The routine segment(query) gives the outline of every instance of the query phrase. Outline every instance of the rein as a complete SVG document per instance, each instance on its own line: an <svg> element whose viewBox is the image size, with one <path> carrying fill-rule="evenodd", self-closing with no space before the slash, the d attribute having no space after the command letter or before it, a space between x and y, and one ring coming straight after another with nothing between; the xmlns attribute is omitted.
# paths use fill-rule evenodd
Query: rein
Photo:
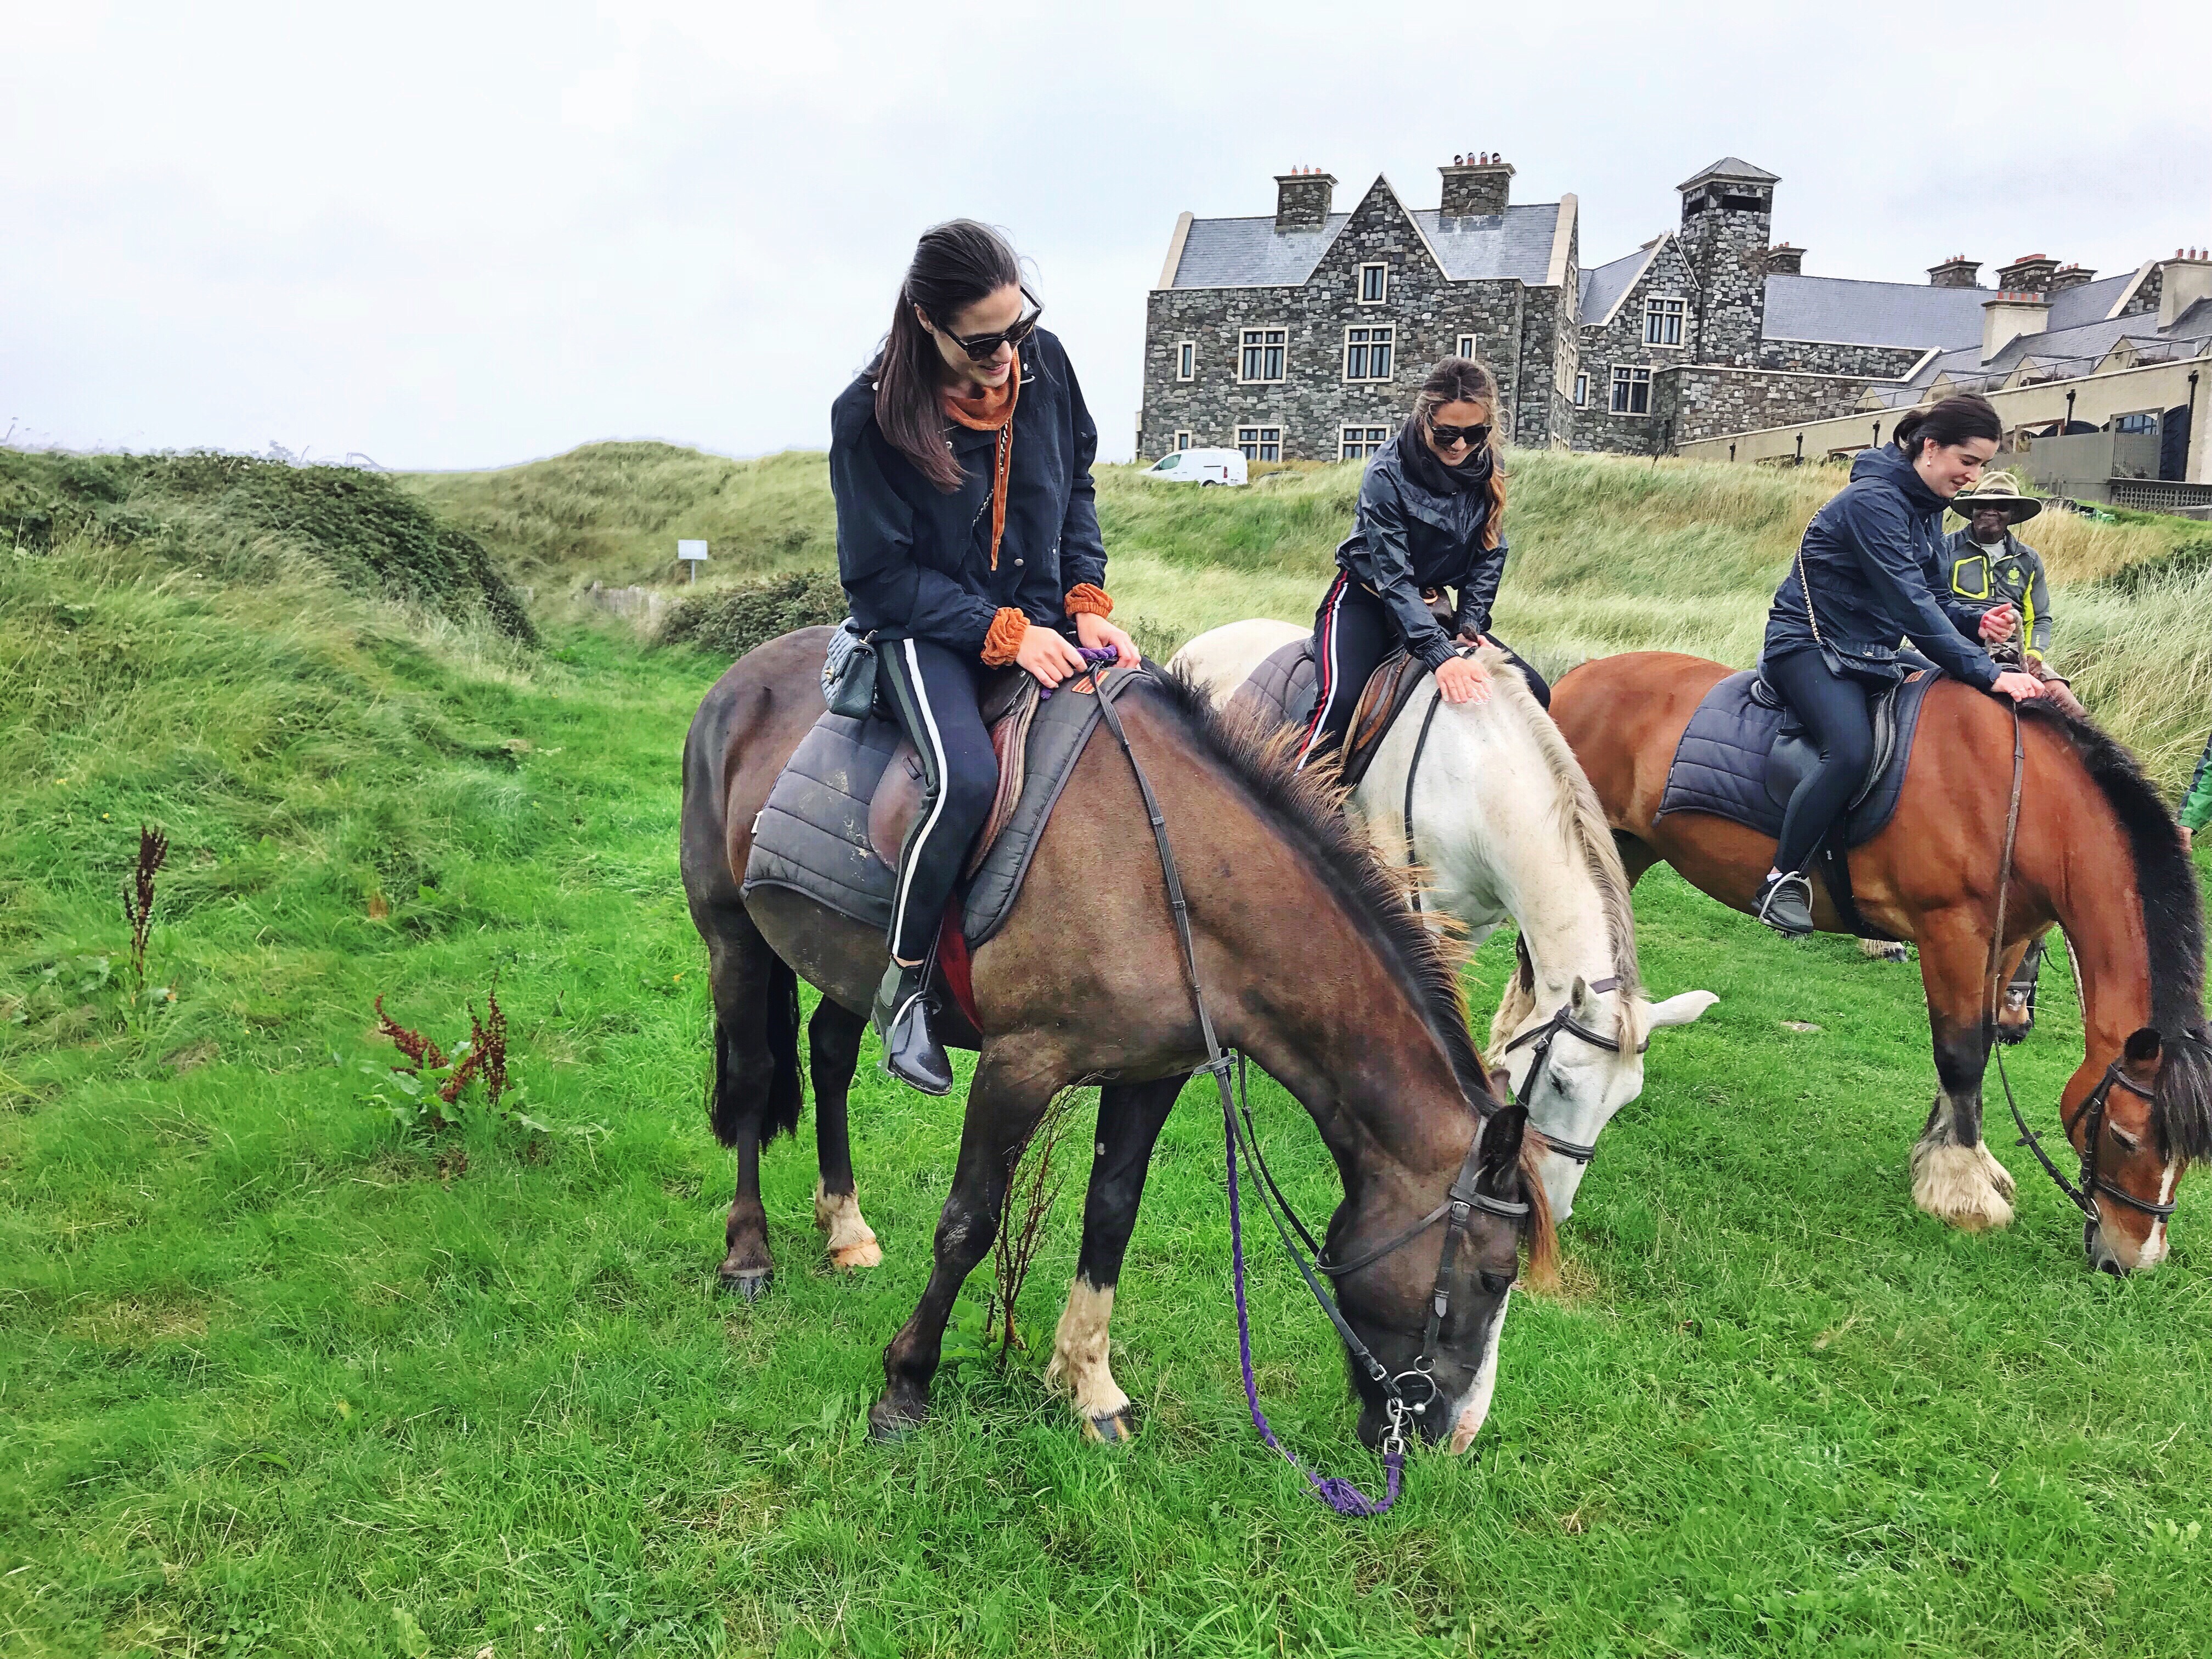
<svg viewBox="0 0 2212 1659"><path fill-rule="evenodd" d="M1506 1054L1532 1042L1536 1045L1531 1065L1517 1097L1523 1105L1532 1103L1547 1067L1556 1038L1564 1032L1603 1051L1618 1054L1622 1051L1620 1042L1589 1028L1573 1018L1571 1002L1564 1004L1546 1024L1522 1033L1504 1046ZM1565 1140L1547 1132L1539 1131L1551 1150L1585 1167L1594 1160L1595 1147ZM1587 989L1598 994L1618 988L1622 982L1620 975L1613 975L1588 983ZM1649 1051L1649 1037L1637 1048L1639 1054Z"/></svg>
<svg viewBox="0 0 2212 1659"><path fill-rule="evenodd" d="M1224 1121L1234 1294L1243 1383L1253 1422L1264 1442L1300 1472L1317 1497L1341 1516L1370 1516L1390 1510L1399 1498L1407 1448L1407 1418L1424 1416L1440 1395L1431 1372L1435 1346L1449 1307L1448 1278L1474 1210L1516 1219L1527 1217L1530 1206L1478 1191L1480 1126L1445 1203L1355 1266L1376 1261L1449 1217L1419 1357L1409 1370L1394 1376L1353 1331L1316 1275L1320 1272L1348 1273L1352 1267L1327 1267L1303 1255L1290 1237L1292 1227L1312 1250L1312 1237L1291 1211L1259 1153L1256 1133L1252 1133L1243 1054L1234 1055L1237 1088L1231 1087L1231 1055L1220 1042L1202 991L1186 898L1159 804L1112 702L1103 692L1103 669L1093 668L1091 678L1104 720L1129 762L1155 841L1189 991L1208 1057L1200 1070L1212 1076L1219 1093ZM1387 1424L1382 1442L1387 1489L1380 1500L1370 1498L1347 1480L1315 1474L1280 1444L1260 1407L1249 1331L1237 1168L1240 1140L1247 1160L1263 1177L1255 1187L1290 1259L1359 1368L1384 1394ZM1409 1401L1407 1386L1419 1382L1422 1397ZM1240 1103L1245 1133L1238 1129Z"/></svg>
<svg viewBox="0 0 2212 1659"><path fill-rule="evenodd" d="M2148 1102L2153 1095L2124 1074L2119 1057L2113 1060L2095 1087L2063 1122L2063 1132L2070 1139L2076 1124L2087 1120L2077 1184L2062 1174L2021 1113L2007 1073L2001 1043L1991 1047L2008 1104L2021 1133L2017 1145L2027 1146L2052 1181L2094 1227L2102 1223L2098 1196L2163 1220L2178 1208L2174 1201L2158 1203L2141 1200L2103 1178L2100 1171L2101 1137L2110 1091L2116 1085ZM2013 775L2000 867L1997 904L1986 975L1990 989L1986 1027L1994 1031L2001 989L1996 976L2002 952L2004 926L2024 783L2024 743L2017 702L2012 708L2014 735Z"/></svg>

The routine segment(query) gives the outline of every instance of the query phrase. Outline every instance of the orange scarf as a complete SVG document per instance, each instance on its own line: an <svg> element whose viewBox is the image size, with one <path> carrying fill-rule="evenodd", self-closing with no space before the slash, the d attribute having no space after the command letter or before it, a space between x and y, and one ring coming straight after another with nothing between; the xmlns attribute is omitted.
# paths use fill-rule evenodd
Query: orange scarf
<svg viewBox="0 0 2212 1659"><path fill-rule="evenodd" d="M1006 517L1007 489L1011 465L1012 424L1018 394L1020 368L1018 353L1015 355L1006 382L996 388L984 388L976 398L960 398L949 390L941 394L944 410L951 420L968 429L997 433L992 493L991 569L996 570Z"/></svg>

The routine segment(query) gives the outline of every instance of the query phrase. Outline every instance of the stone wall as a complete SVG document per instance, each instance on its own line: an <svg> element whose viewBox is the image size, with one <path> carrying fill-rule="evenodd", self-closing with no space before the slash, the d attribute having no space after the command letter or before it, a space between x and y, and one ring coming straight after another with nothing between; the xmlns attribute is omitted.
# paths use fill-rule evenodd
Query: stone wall
<svg viewBox="0 0 2212 1659"><path fill-rule="evenodd" d="M1416 227L1379 183L1360 204L1304 287L1156 289L1148 296L1143 410L1139 428L1139 453L1152 458L1173 447L1176 431L1187 429L1198 447L1234 447L1238 425L1279 426L1285 459L1337 459L1343 426L1397 426L1434 362L1455 350L1458 334L1475 333L1480 354L1498 374L1504 404L1500 423L1522 443L1549 443L1553 344L1547 338L1540 345L1541 383L1530 388L1528 300L1546 295L1545 316L1558 301L1553 289L1526 289L1516 281L1453 283L1444 277ZM1391 376L1386 382L1350 382L1344 380L1346 328L1380 323L1395 327ZM1242 383L1237 379L1240 330L1261 326L1285 328L1287 334L1285 379L1278 383ZM1388 299L1378 306L1358 302L1358 266L1375 261L1389 266ZM1180 343L1196 342L1195 379L1176 380Z"/></svg>
<svg viewBox="0 0 2212 1659"><path fill-rule="evenodd" d="M2146 314L2156 315L2160 308L2162 295L2162 267L2154 264L2120 313L2123 317Z"/></svg>
<svg viewBox="0 0 2212 1659"><path fill-rule="evenodd" d="M1768 339L1762 342L1755 366L1770 370L1856 376L1878 380L1903 378L1926 354L1922 348Z"/></svg>
<svg viewBox="0 0 2212 1659"><path fill-rule="evenodd" d="M1698 279L1702 299L1697 362L1755 365L1763 329L1766 249L1771 237L1772 188L1767 185L1716 178L1685 192L1680 243ZM1722 205L1723 202L1757 202L1757 207Z"/></svg>
<svg viewBox="0 0 2212 1659"><path fill-rule="evenodd" d="M1589 375L1589 404L1575 412L1572 444L1576 449L1629 453L1650 453L1662 437L1656 422L1651 416L1613 415L1610 411L1612 373L1615 367L1651 368L1656 388L1659 371L1696 361L1698 337L1698 283L1678 238L1663 236L1642 275L1620 300L1610 324L1599 318L1585 318L1580 329L1579 372ZM1683 340L1680 348L1647 345L1645 301L1650 295L1685 300Z"/></svg>
<svg viewBox="0 0 2212 1659"><path fill-rule="evenodd" d="M1684 365L1655 374L1654 413L1650 423L1671 447L1720 435L1850 415L1876 380L1869 377L1808 374L1711 365ZM1867 413L1869 434L1876 419L1890 425L1900 411L1886 410Z"/></svg>

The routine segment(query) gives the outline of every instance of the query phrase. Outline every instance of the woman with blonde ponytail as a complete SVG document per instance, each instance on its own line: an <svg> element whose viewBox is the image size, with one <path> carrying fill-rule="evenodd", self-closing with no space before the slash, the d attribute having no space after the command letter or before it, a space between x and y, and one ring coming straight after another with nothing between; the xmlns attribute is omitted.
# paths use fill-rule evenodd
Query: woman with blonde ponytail
<svg viewBox="0 0 2212 1659"><path fill-rule="evenodd" d="M1298 755L1300 765L1340 741L1369 676L1391 652L1403 647L1435 677L1442 696L1452 704L1487 700L1489 671L1461 647L1487 642L1506 653L1547 708L1550 689L1538 674L1489 633L1491 611L1509 550L1503 533L1506 482L1493 437L1500 398L1493 374L1480 362L1455 356L1439 361L1424 384L1405 424L1369 464L1363 480L1352 532L1337 550L1339 573L1316 612L1313 652L1320 695ZM1434 610L1447 588L1458 592L1449 630Z"/></svg>

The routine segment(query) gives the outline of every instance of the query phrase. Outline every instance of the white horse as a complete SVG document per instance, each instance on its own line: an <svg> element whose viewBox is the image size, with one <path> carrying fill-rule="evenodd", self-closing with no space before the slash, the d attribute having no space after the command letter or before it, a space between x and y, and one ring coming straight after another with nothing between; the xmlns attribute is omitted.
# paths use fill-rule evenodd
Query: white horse
<svg viewBox="0 0 2212 1659"><path fill-rule="evenodd" d="M1492 1022L1487 1061L1549 1143L1541 1173L1555 1218L1565 1221L1602 1128L1643 1091L1644 1053L1651 1030L1692 1023L1718 1000L1711 992L1690 990L1654 1004L1642 992L1627 880L1601 806L1564 739L1507 659L1486 647L1476 657L1490 672L1492 695L1486 703L1442 704L1431 678L1417 689L1379 747L1348 803L1387 862L1421 875L1418 902L1455 919L1478 945L1509 916L1520 925L1519 966ZM1267 655L1307 630L1264 618L1227 624L1192 639L1173 658L1222 707Z"/></svg>

